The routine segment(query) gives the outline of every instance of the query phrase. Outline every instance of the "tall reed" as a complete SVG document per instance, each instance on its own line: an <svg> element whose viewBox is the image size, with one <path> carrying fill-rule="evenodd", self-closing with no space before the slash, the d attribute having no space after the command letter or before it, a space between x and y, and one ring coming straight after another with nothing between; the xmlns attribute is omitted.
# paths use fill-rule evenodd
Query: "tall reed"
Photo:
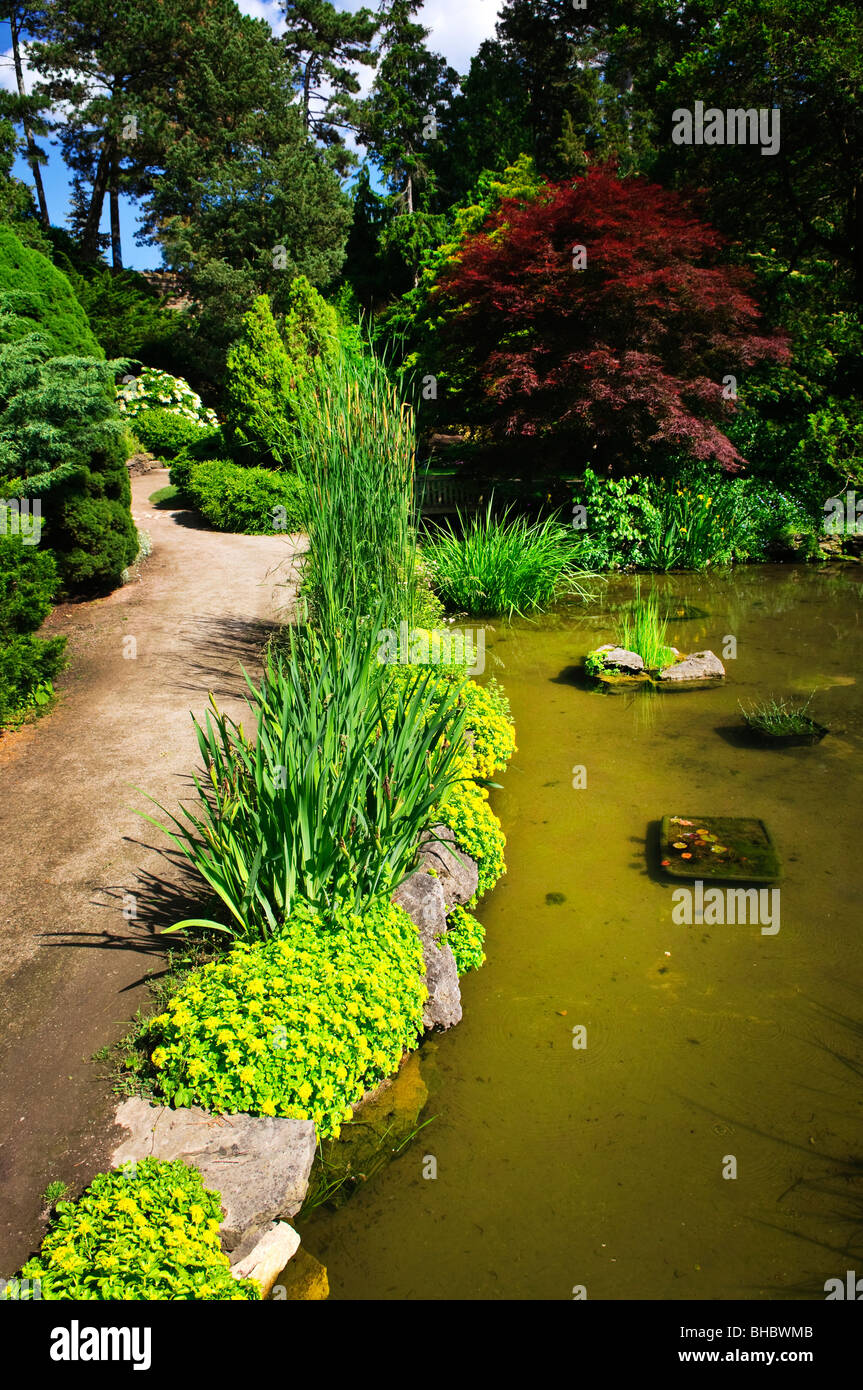
<svg viewBox="0 0 863 1390"><path fill-rule="evenodd" d="M337 634L376 613L392 628L403 618L413 624L418 594L417 550L414 517L415 420L412 408L400 399L380 360L370 352L343 356L335 365L318 370L314 388L304 403L298 425L298 470L306 485L306 529L310 543L304 588L310 602L311 616L322 633Z"/></svg>
<svg viewBox="0 0 863 1390"><path fill-rule="evenodd" d="M659 669L668 665L674 660L674 654L667 642L667 620L660 618L658 599L654 593L642 599L640 581L637 577L635 599L629 612L623 616L618 633L618 643L624 650L635 652L642 657L645 665L649 670Z"/></svg>

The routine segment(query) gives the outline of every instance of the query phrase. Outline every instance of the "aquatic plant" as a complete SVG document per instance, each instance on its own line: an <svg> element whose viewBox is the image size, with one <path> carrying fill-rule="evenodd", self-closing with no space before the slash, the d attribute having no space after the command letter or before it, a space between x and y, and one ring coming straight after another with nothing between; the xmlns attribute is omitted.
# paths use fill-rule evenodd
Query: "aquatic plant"
<svg viewBox="0 0 863 1390"><path fill-rule="evenodd" d="M314 621L324 633L339 634L370 615L381 615L381 626L396 627L401 619L420 626L425 606L423 576L419 563L413 519L415 432L414 411L399 397L380 360L369 352L316 366L310 387L298 409L296 451L298 472L305 485L306 504L304 522L311 546L303 582Z"/></svg>
<svg viewBox="0 0 863 1390"><path fill-rule="evenodd" d="M617 638L619 646L628 651L634 652L641 656L647 670L661 669L674 662L674 653L667 643L667 620L660 616L658 596L654 593L642 598L640 580L636 579L636 597L629 611L623 615Z"/></svg>
<svg viewBox="0 0 863 1390"><path fill-rule="evenodd" d="M423 545L423 553L433 585L449 608L473 614L522 615L541 610L563 595L574 594L586 600L591 596L586 581L591 577L581 559L583 544L577 533L553 517L533 522L522 516L512 516L510 506L499 516L493 515L491 499L485 512L466 519L460 516L457 529L449 523L439 528Z"/></svg>
<svg viewBox="0 0 863 1390"><path fill-rule="evenodd" d="M38 1254L23 1266L23 1279L40 1282L42 1300L231 1301L260 1300L260 1289L254 1280L235 1280L220 1245L221 1199L218 1193L204 1188L200 1173L179 1159L169 1162L146 1157L131 1167L97 1175L77 1202L59 1201L56 1216Z"/></svg>
<svg viewBox="0 0 863 1390"><path fill-rule="evenodd" d="M314 1120L318 1138L335 1135L363 1094L396 1070L406 1049L414 1047L421 1032L426 991L421 941L412 921L401 908L381 898L357 911L347 902L322 911L296 900L282 935L262 943L236 943L228 955L191 974L163 1012L150 1020L143 1034L157 1092L174 1105L200 1105L213 1112L238 1112Z"/></svg>
<svg viewBox="0 0 863 1390"><path fill-rule="evenodd" d="M764 735L772 737L783 737L813 734L821 731L821 726L809 715L808 711L815 692L813 691L806 701L784 698L778 699L771 697L746 708L739 702L741 714L750 728Z"/></svg>

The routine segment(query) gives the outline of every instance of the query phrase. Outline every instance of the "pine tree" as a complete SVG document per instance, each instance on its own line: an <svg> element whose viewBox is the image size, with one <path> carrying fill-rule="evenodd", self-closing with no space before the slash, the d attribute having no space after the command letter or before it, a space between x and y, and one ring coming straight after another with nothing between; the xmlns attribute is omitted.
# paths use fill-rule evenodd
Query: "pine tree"
<svg viewBox="0 0 863 1390"><path fill-rule="evenodd" d="M345 149L341 127L349 125L360 85L354 65L374 66L376 59L371 46L378 24L368 8L352 12L338 10L327 0L283 0L282 7L287 27L280 44L292 67L296 84L300 92L305 128L335 153L340 172L345 172L354 159Z"/></svg>

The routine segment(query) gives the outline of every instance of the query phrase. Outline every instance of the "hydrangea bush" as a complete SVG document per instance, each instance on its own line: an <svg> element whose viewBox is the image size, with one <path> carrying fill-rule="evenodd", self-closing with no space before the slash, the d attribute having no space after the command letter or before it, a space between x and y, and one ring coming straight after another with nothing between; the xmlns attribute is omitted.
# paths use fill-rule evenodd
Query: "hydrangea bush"
<svg viewBox="0 0 863 1390"><path fill-rule="evenodd" d="M130 380L126 378L121 386L117 388L117 402L120 412L128 419L133 419L143 412L152 409L165 409L204 428L219 425L215 411L205 407L199 395L195 393L185 380L158 369L145 367L138 377Z"/></svg>
<svg viewBox="0 0 863 1390"><path fill-rule="evenodd" d="M40 1282L43 1300L130 1300L153 1301L189 1300L238 1301L261 1299L260 1289L253 1280L235 1280L220 1246L221 1195L204 1188L199 1172L178 1159L171 1162L147 1158L134 1165L98 1175L77 1202L58 1202L55 1221L44 1240L40 1253L22 1268L23 1279Z"/></svg>

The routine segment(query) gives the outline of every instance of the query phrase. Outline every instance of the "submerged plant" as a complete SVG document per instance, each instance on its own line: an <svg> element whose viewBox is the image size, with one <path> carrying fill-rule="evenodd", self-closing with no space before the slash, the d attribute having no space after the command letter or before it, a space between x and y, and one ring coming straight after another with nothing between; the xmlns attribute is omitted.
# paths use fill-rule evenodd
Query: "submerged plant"
<svg viewBox="0 0 863 1390"><path fill-rule="evenodd" d="M460 516L457 530L450 524L442 525L422 549L434 586L448 607L473 614L526 614L545 608L558 597L572 593L586 600L590 595L584 581L590 577L581 559L583 543L572 530L551 516L539 521L511 515L511 506L500 516L493 516L491 500L485 512L466 520Z"/></svg>

